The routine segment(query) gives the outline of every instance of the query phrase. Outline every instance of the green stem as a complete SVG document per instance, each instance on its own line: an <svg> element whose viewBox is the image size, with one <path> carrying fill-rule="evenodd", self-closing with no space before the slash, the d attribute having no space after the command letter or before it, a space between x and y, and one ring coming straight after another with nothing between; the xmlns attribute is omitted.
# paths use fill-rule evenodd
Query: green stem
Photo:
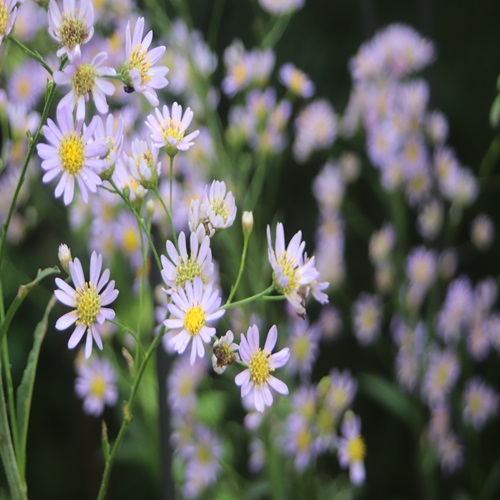
<svg viewBox="0 0 500 500"><path fill-rule="evenodd" d="M173 222L172 215L171 211L167 208L163 199L160 192L159 192L157 188L153 188L153 192L160 202L169 220L171 227L175 248L178 249L177 238L177 237ZM172 185L170 187L170 203L172 206ZM172 175L170 178L170 183L172 184Z"/></svg>
<svg viewBox="0 0 500 500"><path fill-rule="evenodd" d="M131 388L130 395L128 401L124 404L123 409L124 417L120 428L110 453L106 460L105 468L102 479L98 495L98 500L104 500L107 491L111 470L120 444L124 436L126 431L132 420L131 409L134 400L140 383L146 367L157 346L162 341L163 332L161 332L155 336L140 366Z"/></svg>
<svg viewBox="0 0 500 500"><path fill-rule="evenodd" d="M13 35L9 34L7 37L8 40L12 42L20 48L29 56L36 60L48 71L51 76L53 75L53 70L49 67L45 61L39 53L30 49L21 42Z"/></svg>
<svg viewBox="0 0 500 500"><path fill-rule="evenodd" d="M261 45L262 48L270 48L274 47L279 40L283 34L291 18L291 14L279 16L271 28L263 39Z"/></svg>
<svg viewBox="0 0 500 500"><path fill-rule="evenodd" d="M10 422L12 433L12 438L18 469L21 470L21 456L19 444L19 437L17 425L17 416L14 395L14 389L12 380L7 338L3 337L2 348L3 361L5 368L5 373L7 396L9 410Z"/></svg>
<svg viewBox="0 0 500 500"><path fill-rule="evenodd" d="M114 189L114 192L119 195L127 206L131 211L135 217L140 227L146 236L148 240L152 250L157 265L160 272L162 268L161 262L155 247L151 239L151 236L146 227L143 219L133 206L128 198L124 196L124 195L116 185L114 181L111 178L108 180Z"/></svg>
<svg viewBox="0 0 500 500"><path fill-rule="evenodd" d="M215 0L211 15L211 21L209 25L209 30L207 38L207 41L212 50L216 50L216 41L222 15L225 0Z"/></svg>
<svg viewBox="0 0 500 500"><path fill-rule="evenodd" d="M245 232L244 235L244 241L243 248L240 265L238 275L235 283L231 290L229 297L228 297L226 305L230 304L235 294L240 282L245 265L247 250L249 238L250 234Z"/></svg>
<svg viewBox="0 0 500 500"><path fill-rule="evenodd" d="M0 453L4 468L12 499L17 500L27 498L23 488L16 462L11 433L8 424L8 420L3 385L2 381L0 379ZM0 374L1 372L1 362L0 360Z"/></svg>
<svg viewBox="0 0 500 500"><path fill-rule="evenodd" d="M261 292L257 294L242 300L232 303L227 302L222 306L219 308L225 310L249 303L264 297L270 294L275 289L274 285L272 285L267 288Z"/></svg>

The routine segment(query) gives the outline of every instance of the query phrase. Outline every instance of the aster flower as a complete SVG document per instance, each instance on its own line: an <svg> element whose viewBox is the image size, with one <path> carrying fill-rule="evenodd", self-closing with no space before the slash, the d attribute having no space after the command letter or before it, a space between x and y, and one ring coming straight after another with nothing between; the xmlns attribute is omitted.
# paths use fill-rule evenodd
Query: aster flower
<svg viewBox="0 0 500 500"><path fill-rule="evenodd" d="M123 118L121 114L117 118L111 113L107 115L105 122L101 118L99 115L98 122L94 135L95 140L105 142L107 149L107 154L104 159L106 164L105 171L101 172L101 178L106 178L113 173L117 161L120 157L122 153L124 136L123 131Z"/></svg>
<svg viewBox="0 0 500 500"><path fill-rule="evenodd" d="M157 188L159 176L161 172L161 161L158 161L159 151L155 144L153 144L149 136L146 141L137 138L132 141L131 146L131 154L124 154L122 160L126 162L127 166L132 178L143 187L147 189Z"/></svg>
<svg viewBox="0 0 500 500"><path fill-rule="evenodd" d="M340 465L344 468L349 467L350 475L350 479L353 484L358 485L363 483L365 479L365 475L364 458L366 454L366 447L361 436L361 421L359 417L351 413L347 413L343 420L341 429L342 431L342 437L339 438L338 449L338 454Z"/></svg>
<svg viewBox="0 0 500 500"><path fill-rule="evenodd" d="M36 106L41 95L45 92L47 76L46 70L36 61L32 59L28 59L17 67L12 73L7 83L7 90L9 102L25 107L28 112Z"/></svg>
<svg viewBox="0 0 500 500"><path fill-rule="evenodd" d="M290 351L290 359L287 367L290 373L299 373L302 377L306 377L310 376L313 366L318 354L319 342L321 334L320 325L310 325L307 319L302 320L295 316L289 325L290 335L289 339Z"/></svg>
<svg viewBox="0 0 500 500"><path fill-rule="evenodd" d="M277 353L271 354L276 344L277 338L277 328L274 324L268 332L265 344L263 349L259 347L259 331L257 325L253 325L248 328L247 335L242 334L239 349L242 362L249 367L235 377L235 381L236 385L241 386L241 393L242 399L248 395L253 399L253 403L257 411L263 412L266 406L271 406L273 402L273 397L269 386L281 394L288 394L288 388L285 383L270 374L286 364L290 356L289 348L284 348Z"/></svg>
<svg viewBox="0 0 500 500"><path fill-rule="evenodd" d="M155 89L160 89L166 87L168 82L165 76L168 72L167 66L154 66L161 58L166 50L165 46L160 46L148 51L153 37L152 31L149 31L143 39L144 23L144 17L139 17L134 28L133 35L131 34L130 21L127 25L126 31L125 62L122 68L122 74L126 80L130 80L130 86L136 91L144 94L149 103L153 106L158 106L159 102Z"/></svg>
<svg viewBox="0 0 500 500"><path fill-rule="evenodd" d="M90 415L99 416L103 413L105 405L110 406L115 406L118 396L118 392L115 385L116 377L115 373L110 363L106 359L101 360L94 357L87 362L79 363L77 370L77 377L75 381L75 391L78 396L85 401L83 403L84 412Z"/></svg>
<svg viewBox="0 0 500 500"><path fill-rule="evenodd" d="M89 94L92 93L93 100L99 113L104 114L108 112L109 107L106 101L106 96L112 95L115 90L114 84L100 75L115 75L116 71L112 68L102 66L108 56L106 52L100 52L89 62L83 57L79 46L77 46L69 57L69 64L65 66L64 71L55 71L53 76L56 84L65 86L70 84L71 88L68 94L62 98L58 105L62 107L68 105L73 111L76 107L76 118L80 120L85 118L85 105L89 98Z"/></svg>
<svg viewBox="0 0 500 500"><path fill-rule="evenodd" d="M184 287L186 281L194 282L195 277L200 277L203 283L207 283L213 279L214 275L214 268L210 246L210 240L208 236L204 236L200 245L198 238L195 232L190 234L190 252L188 255L186 244L186 236L184 232L180 232L178 240L178 246L179 250L177 250L171 241L167 239L166 246L168 257L161 255L162 270L161 273L164 281L168 287L167 293L171 293L175 291L180 287Z"/></svg>
<svg viewBox="0 0 500 500"><path fill-rule="evenodd" d="M465 389L463 398L464 402L463 417L464 421L471 424L477 432L483 428L488 419L497 414L499 409L499 403L500 399L499 394L490 387L479 377L475 377L467 382Z"/></svg>
<svg viewBox="0 0 500 500"><path fill-rule="evenodd" d="M481 251L485 251L490 247L492 243L494 238L495 230L494 225L492 220L487 214L481 214L476 216L472 222L470 231L471 233L471 238L472 242L477 249Z"/></svg>
<svg viewBox="0 0 500 500"><path fill-rule="evenodd" d="M285 434L283 437L283 447L285 454L294 459L294 466L297 471L301 472L307 467L314 464L317 454L317 448L315 445L315 438L312 425L297 414L291 414L287 419L285 425Z"/></svg>
<svg viewBox="0 0 500 500"><path fill-rule="evenodd" d="M153 143L158 148L165 146L167 154L172 157L176 155L178 151L186 151L193 145L193 141L199 134L199 129L185 136L186 130L193 118L193 113L189 107L185 111L182 116L182 107L175 101L170 114L167 105L163 105L163 115L158 108L155 108L156 117L153 115L148 115L146 124L150 130Z"/></svg>
<svg viewBox="0 0 500 500"><path fill-rule="evenodd" d="M8 36L12 29L17 15L17 0L0 0L0 45L2 42L4 37Z"/></svg>
<svg viewBox="0 0 500 500"><path fill-rule="evenodd" d="M63 8L62 13L55 0L49 0L48 17L49 22L48 33L62 46L57 52L57 56L62 57L65 53L69 56L73 54L75 50L92 38L94 31L94 9L91 0L63 0Z"/></svg>
<svg viewBox="0 0 500 500"><path fill-rule="evenodd" d="M297 68L292 63L287 63L280 68L279 77L281 83L295 94L302 97L309 98L314 94L315 89L314 84L304 72Z"/></svg>
<svg viewBox="0 0 500 500"><path fill-rule="evenodd" d="M197 233L201 237L205 234L211 237L217 231L231 226L235 219L237 211L234 196L231 191L226 191L226 186L224 181L213 181L209 189L206 185L204 195L202 200L192 200L189 212L189 226L192 231Z"/></svg>
<svg viewBox="0 0 500 500"><path fill-rule="evenodd" d="M267 226L268 252L269 261L273 269L273 282L278 292L285 295L287 299L299 315L305 315L305 299L310 291L309 286L319 278L319 274L314 265L314 256L307 260L304 256L304 252L305 242L301 241L302 233L300 231L295 234L285 250L285 242L283 225L278 222L276 232L276 242L275 251L272 247L271 235L269 226Z"/></svg>
<svg viewBox="0 0 500 500"><path fill-rule="evenodd" d="M98 174L101 169L105 167L105 161L96 157L106 155L106 146L103 141L97 140L92 141L92 136L97 126L97 116L89 124L82 133L83 120L78 120L75 126L71 108L67 106L57 108L57 125L49 118L43 128L43 133L50 144L37 144L38 155L43 159L41 166L45 173L42 179L43 182L50 182L60 174L62 174L55 191L55 197L59 198L64 193L64 204L69 205L73 199L75 180L78 185L84 201L88 202L88 191L95 193L101 180Z"/></svg>
<svg viewBox="0 0 500 500"><path fill-rule="evenodd" d="M269 13L277 16L291 13L303 7L305 0L259 0L259 3L263 9Z"/></svg>
<svg viewBox="0 0 500 500"><path fill-rule="evenodd" d="M341 371L333 370L325 380L325 386L326 390L324 395L325 401L325 405L333 415L336 420L344 411L350 407L357 391L357 383L348 370Z"/></svg>
<svg viewBox="0 0 500 500"><path fill-rule="evenodd" d="M209 343L216 332L215 328L207 325L221 318L226 311L219 308L221 301L218 289L214 289L212 282L204 286L201 278L196 276L192 283L186 280L185 289L181 288L171 294L172 302L167 306L171 316L163 322L167 330L172 330L169 341L174 350L180 354L184 352L192 339L192 345L190 359L192 365L195 361L197 356L201 358L205 353L204 343Z"/></svg>
<svg viewBox="0 0 500 500"><path fill-rule="evenodd" d="M90 262L90 281L85 281L82 265L78 257L69 263L69 272L76 289L72 287L60 278L56 278L56 285L60 288L54 292L60 302L75 309L60 317L55 325L58 330L64 330L76 323L76 327L68 342L68 346L71 350L79 343L86 331L85 357L90 358L93 340L99 349L103 348L98 326L115 317L114 310L105 306L111 304L117 297L119 293L114 287L114 280L109 282L110 272L107 268L101 275L102 263L102 256L93 251Z"/></svg>

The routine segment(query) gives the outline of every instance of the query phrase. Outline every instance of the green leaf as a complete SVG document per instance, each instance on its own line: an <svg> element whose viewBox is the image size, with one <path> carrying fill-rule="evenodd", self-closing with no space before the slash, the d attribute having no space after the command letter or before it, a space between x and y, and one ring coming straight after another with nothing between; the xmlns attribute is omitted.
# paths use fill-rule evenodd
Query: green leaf
<svg viewBox="0 0 500 500"><path fill-rule="evenodd" d="M35 279L31 282L27 284L19 286L18 292L11 304L0 327L0 345L5 335L16 312L30 291L44 279L49 276L60 273L59 267L55 266L54 267L41 270L39 270Z"/></svg>
<svg viewBox="0 0 500 500"><path fill-rule="evenodd" d="M490 112L490 116L489 117L491 126L494 128L497 127L500 121L500 96L497 96L493 102Z"/></svg>
<svg viewBox="0 0 500 500"><path fill-rule="evenodd" d="M24 479L26 460L26 447L29 419L33 391L38 360L42 343L46 333L49 314L56 302L56 297L53 295L49 301L42 319L35 328L33 345L28 357L27 364L23 374L21 382L17 390L17 423L19 438L19 447L22 457L20 462L21 466L20 475Z"/></svg>
<svg viewBox="0 0 500 500"><path fill-rule="evenodd" d="M418 407L408 396L392 383L376 375L366 373L360 375L358 378L360 385L360 390L365 394L370 397L393 414L409 425L415 432L421 431L422 421Z"/></svg>

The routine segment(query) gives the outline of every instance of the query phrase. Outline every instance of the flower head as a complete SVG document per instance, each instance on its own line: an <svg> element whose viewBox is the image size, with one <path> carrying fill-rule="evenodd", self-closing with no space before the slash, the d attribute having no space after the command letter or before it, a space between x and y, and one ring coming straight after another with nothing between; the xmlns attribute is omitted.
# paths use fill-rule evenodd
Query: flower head
<svg viewBox="0 0 500 500"><path fill-rule="evenodd" d="M72 287L60 278L56 278L56 283L59 289L54 292L60 302L75 309L59 318L55 325L58 330L64 330L76 323L76 327L68 342L68 346L71 350L79 343L86 331L85 357L89 358L92 351L92 339L101 350L103 346L99 331L99 326L115 317L115 312L111 308L105 307L113 302L117 297L119 293L114 287L114 280L109 282L110 272L107 268L101 275L102 263L102 256L92 252L90 266L90 279L86 282L80 260L76 257L69 265L69 270L72 281L76 288Z"/></svg>
<svg viewBox="0 0 500 500"><path fill-rule="evenodd" d="M343 437L339 438L339 444L338 453L340 465L344 468L349 467L350 473L350 478L352 483L357 485L363 483L365 479L365 475L364 458L366 454L366 447L361 435L361 422L359 417L349 412L344 417L341 428Z"/></svg>
<svg viewBox="0 0 500 500"><path fill-rule="evenodd" d="M282 84L295 94L307 98L311 97L314 93L315 88L313 83L304 72L297 68L292 64L289 63L282 66L279 73L279 78Z"/></svg>
<svg viewBox="0 0 500 500"><path fill-rule="evenodd" d="M179 250L177 250L171 241L167 240L166 247L168 258L161 254L162 272L161 270L162 277L168 287L167 293L171 293L179 288L185 286L186 281L193 283L195 278L200 277L203 283L209 282L214 276L214 268L210 246L210 239L206 235L202 240L201 245L195 232L190 234L190 251L188 255L186 244L186 236L184 232L180 232L178 240L178 246Z"/></svg>
<svg viewBox="0 0 500 500"><path fill-rule="evenodd" d="M91 0L64 0L62 13L55 0L50 0L48 12L49 26L48 30L50 35L62 46L57 52L58 58L66 54L69 56L73 54L75 50L92 38L94 31L94 9Z"/></svg>
<svg viewBox="0 0 500 500"><path fill-rule="evenodd" d="M87 362L80 363L77 369L78 375L75 381L75 391L78 396L84 400L83 405L85 413L96 416L100 416L103 413L105 405L112 406L117 402L118 393L115 384L116 375L110 363L106 360L93 357Z"/></svg>
<svg viewBox="0 0 500 500"><path fill-rule="evenodd" d="M155 89L160 89L166 87L168 82L165 76L168 72L167 66L154 66L160 59L166 50L165 46L160 46L148 51L150 45L154 34L150 30L143 39L144 23L143 17L137 19L132 36L131 32L130 23L127 24L126 33L125 62L122 68L122 73L125 79L129 79L134 90L143 94L152 106L157 106L159 102Z"/></svg>
<svg viewBox="0 0 500 500"><path fill-rule="evenodd" d="M98 173L105 165L105 161L96 157L106 155L106 147L103 141L99 140L92 141L92 137L97 125L97 117L93 118L89 125L82 131L83 121L79 120L74 125L72 110L68 105L57 109L57 126L51 119L47 119L47 125L43 125L43 133L50 144L37 144L38 155L43 159L41 166L45 173L42 178L43 182L50 182L60 174L62 174L55 191L55 197L59 198L64 193L63 199L65 205L69 205L73 199L74 194L75 180L78 185L84 201L88 202L88 191L96 193L97 187L102 183Z"/></svg>
<svg viewBox="0 0 500 500"><path fill-rule="evenodd" d="M233 332L229 330L226 334L216 341L213 345L212 365L215 372L219 374L222 374L228 366L232 364L239 359L237 351L239 346L233 342L234 338Z"/></svg>
<svg viewBox="0 0 500 500"><path fill-rule="evenodd" d="M193 144L192 140L199 135L199 129L185 136L186 130L193 118L193 113L189 107L185 111L182 116L182 107L175 101L170 114L167 105L163 106L163 114L157 107L155 110L156 117L152 114L147 117L146 125L149 127L154 145L159 148L165 146L167 154L172 157L176 155L178 151L187 151Z"/></svg>
<svg viewBox="0 0 500 500"><path fill-rule="evenodd" d="M269 387L271 387L281 394L288 394L288 388L286 384L270 374L286 364L290 356L289 349L285 348L276 353L270 354L276 345L277 337L277 328L274 324L270 329L263 349L259 347L259 331L257 325L253 325L248 328L247 335L242 334L239 349L242 362L249 367L235 377L235 381L236 385L241 386L241 396L243 398L250 394L253 399L253 403L257 411L262 412L264 411L265 406L271 406L273 402L273 397Z"/></svg>
<svg viewBox="0 0 500 500"><path fill-rule="evenodd" d="M171 294L172 302L167 306L171 316L163 322L167 330L172 330L172 335L169 340L169 344L180 354L184 352L192 339L192 346L190 360L193 365L197 356L201 358L205 353L204 343L209 343L217 330L209 325L224 315L225 310L219 308L221 301L218 289L214 289L212 282L204 286L201 278L196 276L192 282L186 281L184 287Z"/></svg>
<svg viewBox="0 0 500 500"><path fill-rule="evenodd" d="M283 225L278 222L276 232L276 245L274 250L272 247L271 235L269 226L267 227L268 249L268 255L269 261L273 269L273 282L278 292L284 294L299 315L305 315L305 299L311 289L311 285L315 286L319 277L319 273L314 266L314 257L307 259L304 255L305 242L301 241L302 231L296 232L285 250L285 242ZM321 301L326 301L320 294Z"/></svg>
<svg viewBox="0 0 500 500"><path fill-rule="evenodd" d="M76 109L76 115L77 119L85 119L85 104L89 99L89 95L91 92L95 104L98 111L103 114L108 112L109 107L106 101L106 96L112 95L115 90L115 86L100 75L113 75L117 72L112 68L102 66L108 56L106 52L99 52L89 63L82 55L79 45L69 57L70 64L65 67L63 71L58 71L54 72L54 80L57 85L70 85L71 89L67 95L62 98L58 106L62 106L69 105L72 110Z"/></svg>

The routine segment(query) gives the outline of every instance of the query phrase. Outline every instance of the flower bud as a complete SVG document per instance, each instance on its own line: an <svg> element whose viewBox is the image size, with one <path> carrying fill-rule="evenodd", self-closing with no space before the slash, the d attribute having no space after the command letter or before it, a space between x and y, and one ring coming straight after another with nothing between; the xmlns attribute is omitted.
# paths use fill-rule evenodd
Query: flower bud
<svg viewBox="0 0 500 500"><path fill-rule="evenodd" d="M252 231L254 222L253 215L252 211L244 211L242 217L242 223L243 231L245 235L250 235Z"/></svg>
<svg viewBox="0 0 500 500"><path fill-rule="evenodd" d="M69 272L69 264L72 260L72 257L71 252L69 248L66 244L60 244L58 250L58 258L61 265L66 272Z"/></svg>
<svg viewBox="0 0 500 500"><path fill-rule="evenodd" d="M146 212L149 218L152 218L155 210L155 204L153 200L151 199L149 199L146 204Z"/></svg>

